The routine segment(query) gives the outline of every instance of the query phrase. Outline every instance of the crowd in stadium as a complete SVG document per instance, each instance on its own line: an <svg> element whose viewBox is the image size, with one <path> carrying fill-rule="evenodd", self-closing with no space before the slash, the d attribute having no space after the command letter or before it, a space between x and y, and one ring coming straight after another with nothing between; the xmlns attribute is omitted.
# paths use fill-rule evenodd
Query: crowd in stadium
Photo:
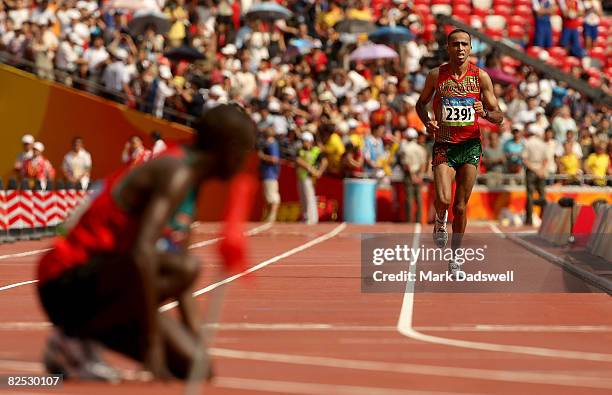
<svg viewBox="0 0 612 395"><path fill-rule="evenodd" d="M162 12L170 22L167 30L154 24L130 25L134 13L106 7L106 1L66 0L0 0L0 52L7 55L4 62L35 72L38 76L68 84L166 119L186 123L217 103L236 101L244 105L257 122L262 134L260 155L276 165L275 155L297 162L297 166L311 176L402 177L402 168L424 169L422 176L426 176L432 141L414 108L428 71L444 61L444 31L424 8L447 7L474 26L492 35L499 33L493 13L531 5L534 30L518 33L508 24L502 32L516 45L523 45L528 52L609 93L611 60L600 56L602 39L606 43L610 18L603 15L599 1L565 0L493 0L484 14L479 6L487 1L403 0L277 0L292 12L291 17L273 20L250 18L248 12L258 0L162 1ZM481 120L484 150L481 172L487 185L524 182L523 154L527 135L543 141L547 148L547 177L563 183L606 185L606 176L612 175L611 109L515 60L502 56L474 37L472 45L473 61L491 74L505 121L500 128ZM383 59L349 60L350 53L368 40L367 33L352 33L359 23L373 29L383 26L406 26L413 38L385 43L397 54ZM562 32L555 28L555 17L562 21Z"/></svg>

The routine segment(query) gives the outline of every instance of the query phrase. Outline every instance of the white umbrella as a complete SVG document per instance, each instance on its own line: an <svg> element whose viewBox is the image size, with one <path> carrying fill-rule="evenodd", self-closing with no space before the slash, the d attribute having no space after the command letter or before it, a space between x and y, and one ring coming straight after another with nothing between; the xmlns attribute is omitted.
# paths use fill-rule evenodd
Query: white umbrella
<svg viewBox="0 0 612 395"><path fill-rule="evenodd" d="M381 44L373 44L369 43L363 45L359 47L354 51L350 55L350 61L368 60L383 59L395 58L399 56L398 53L391 48L385 45Z"/></svg>
<svg viewBox="0 0 612 395"><path fill-rule="evenodd" d="M109 0L105 3L104 8L108 10L113 9L120 9L134 11L142 10L145 11L160 11L164 4L166 0Z"/></svg>

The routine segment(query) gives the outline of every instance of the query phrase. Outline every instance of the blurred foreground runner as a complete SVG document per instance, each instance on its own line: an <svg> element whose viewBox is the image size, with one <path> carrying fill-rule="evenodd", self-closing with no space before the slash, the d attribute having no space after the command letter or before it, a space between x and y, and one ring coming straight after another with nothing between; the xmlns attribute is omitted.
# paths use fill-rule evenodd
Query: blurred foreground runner
<svg viewBox="0 0 612 395"><path fill-rule="evenodd" d="M160 156L139 166L123 170L105 180L104 184L68 234L55 242L53 249L42 258L38 266L39 294L42 305L54 325L44 356L45 366L50 373L63 374L68 378L110 380L118 379L117 373L100 359L95 345L100 344L140 362L157 378L187 377L199 343L199 328L191 288L198 275L199 263L187 250L199 187L207 179L218 178L231 181L229 199L220 249L227 267L234 270L245 264L245 242L241 226L248 214L248 206L254 181L250 175L238 174L248 152L254 148L255 126L248 115L238 106L229 104L215 107L204 114L195 128L197 134L192 145L171 147ZM158 307L169 299L177 299L181 321L159 314Z"/></svg>

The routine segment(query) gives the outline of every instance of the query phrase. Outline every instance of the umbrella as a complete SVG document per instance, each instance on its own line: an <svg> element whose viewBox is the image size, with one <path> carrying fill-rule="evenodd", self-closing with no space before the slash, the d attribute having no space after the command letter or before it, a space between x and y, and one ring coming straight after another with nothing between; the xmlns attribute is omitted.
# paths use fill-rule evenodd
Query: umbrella
<svg viewBox="0 0 612 395"><path fill-rule="evenodd" d="M335 30L340 33L352 33L350 34L359 33L371 33L376 31L376 26L372 23L368 21L361 20L355 19L345 19L335 24L334 27Z"/></svg>
<svg viewBox="0 0 612 395"><path fill-rule="evenodd" d="M251 6L246 14L246 17L252 19L274 20L281 19L289 19L293 15L291 11L284 7L274 2L267 1L269 2L264 2Z"/></svg>
<svg viewBox="0 0 612 395"><path fill-rule="evenodd" d="M309 52L316 46L314 42L310 40L304 39L293 39L291 40L290 40L289 44L297 49L300 54L305 54Z"/></svg>
<svg viewBox="0 0 612 395"><path fill-rule="evenodd" d="M381 42L396 43L413 40L415 36L410 30L404 27L400 26L385 26L378 29L374 32L369 35L370 40L377 42Z"/></svg>
<svg viewBox="0 0 612 395"><path fill-rule="evenodd" d="M104 7L106 10L115 9L120 9L132 11L144 10L151 11L160 11L160 6L157 0L109 0Z"/></svg>
<svg viewBox="0 0 612 395"><path fill-rule="evenodd" d="M354 51L350 55L350 60L353 61L367 60L382 59L395 58L399 56L397 52L385 45L381 44L373 44L369 43L371 44L366 44L359 47Z"/></svg>
<svg viewBox="0 0 612 395"><path fill-rule="evenodd" d="M158 11L148 11L136 11L133 18L128 25L129 30L132 35L137 36L143 34L149 26L153 26L156 32L157 33L162 34L167 33L171 26L171 20L164 14Z"/></svg>
<svg viewBox="0 0 612 395"><path fill-rule="evenodd" d="M205 57L201 52L196 49L192 47L183 45L183 46L171 49L165 52L164 55L166 58L174 60L181 60L192 61L201 60L205 58Z"/></svg>
<svg viewBox="0 0 612 395"><path fill-rule="evenodd" d="M485 68L485 70L489 75L493 82L499 83L503 85L518 85L518 80L516 77L497 68Z"/></svg>

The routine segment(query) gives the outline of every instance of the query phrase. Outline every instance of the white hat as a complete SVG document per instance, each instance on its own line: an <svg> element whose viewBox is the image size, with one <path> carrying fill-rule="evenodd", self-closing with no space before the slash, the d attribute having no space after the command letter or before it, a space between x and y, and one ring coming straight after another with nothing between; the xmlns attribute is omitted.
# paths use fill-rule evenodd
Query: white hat
<svg viewBox="0 0 612 395"><path fill-rule="evenodd" d="M272 112L279 112L281 108L280 104L278 101L274 100L272 101L270 101L268 105L268 110Z"/></svg>
<svg viewBox="0 0 612 395"><path fill-rule="evenodd" d="M118 48L114 51L113 55L117 58L124 61L125 60L127 59L129 54L127 50L123 48ZM163 77L166 78L172 78L170 77ZM160 72L161 74L161 69Z"/></svg>
<svg viewBox="0 0 612 395"><path fill-rule="evenodd" d="M517 130L522 131L524 128L524 124L520 123L516 123L512 124L511 130Z"/></svg>
<svg viewBox="0 0 612 395"><path fill-rule="evenodd" d="M338 124L338 131L342 134L344 135L348 133L349 131L349 127L348 122L344 121L343 121Z"/></svg>
<svg viewBox="0 0 612 395"><path fill-rule="evenodd" d="M336 103L336 99L333 94L329 91L325 91L319 95L319 101L326 102L324 101L328 101L332 103Z"/></svg>
<svg viewBox="0 0 612 395"><path fill-rule="evenodd" d="M387 76L387 81L385 81L389 84L394 85L398 84L398 78L394 76L389 76L388 78Z"/></svg>
<svg viewBox="0 0 612 395"><path fill-rule="evenodd" d="M301 139L304 141L314 142L314 137L312 133L308 132L303 132L301 135Z"/></svg>
<svg viewBox="0 0 612 395"><path fill-rule="evenodd" d="M404 133L405 137L409 138L410 139L414 139L418 137L418 133L416 129L412 128L407 128Z"/></svg>
<svg viewBox="0 0 612 395"><path fill-rule="evenodd" d="M33 149L34 149L40 152L44 152L45 147L44 147L43 143L39 142L35 142L33 145Z"/></svg>
<svg viewBox="0 0 612 395"><path fill-rule="evenodd" d="M171 79L172 77L172 75L170 67L166 65L163 65L159 66L159 74L161 78L166 79Z"/></svg>
<svg viewBox="0 0 612 395"><path fill-rule="evenodd" d="M416 105L416 101L413 97L409 96L404 96L404 99L403 99L405 103L411 106L415 106Z"/></svg>
<svg viewBox="0 0 612 395"><path fill-rule="evenodd" d="M544 130L541 126L532 123L528 126L527 131L528 133L533 134L538 136L542 136L544 134Z"/></svg>
<svg viewBox="0 0 612 395"><path fill-rule="evenodd" d="M237 53L237 49L235 45L233 44L228 44L221 49L221 53L224 55L234 55Z"/></svg>
<svg viewBox="0 0 612 395"><path fill-rule="evenodd" d="M34 137L32 135L28 134L27 134L22 137L22 143L25 144L33 144L35 141Z"/></svg>
<svg viewBox="0 0 612 395"><path fill-rule="evenodd" d="M290 87L285 87L282 92L284 94L288 96L294 97L296 96L296 92L294 88Z"/></svg>
<svg viewBox="0 0 612 395"><path fill-rule="evenodd" d="M348 123L348 127L351 129L357 128L359 126L359 122L355 119L354 118L350 118L347 123Z"/></svg>
<svg viewBox="0 0 612 395"><path fill-rule="evenodd" d="M217 84L218 85L213 85L208 93L219 97L223 97L227 94L226 93L222 86Z"/></svg>

